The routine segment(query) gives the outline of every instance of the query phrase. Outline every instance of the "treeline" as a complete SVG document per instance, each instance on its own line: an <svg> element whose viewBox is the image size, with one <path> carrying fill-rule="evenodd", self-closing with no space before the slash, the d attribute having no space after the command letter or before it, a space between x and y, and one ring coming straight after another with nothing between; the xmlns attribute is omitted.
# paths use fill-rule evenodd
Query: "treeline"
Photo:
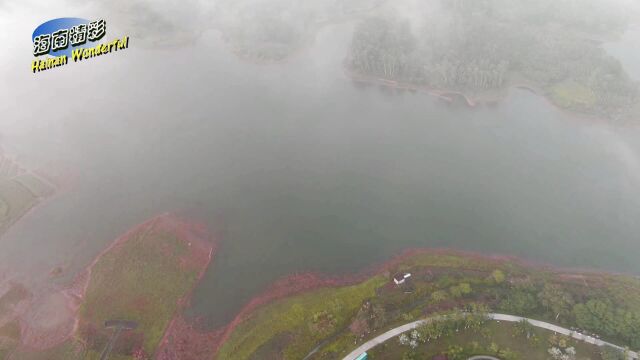
<svg viewBox="0 0 640 360"><path fill-rule="evenodd" d="M498 310L518 315L530 315L534 317L538 314L542 314L551 321L561 323L567 326L577 326L580 330L594 333L612 339L620 340L633 349L640 349L640 309L633 309L613 303L607 296L587 296L582 295L580 299L569 290L559 285L546 284L541 288L534 286L521 286L509 289L503 294L495 294L503 299L498 306Z"/></svg>
<svg viewBox="0 0 640 360"><path fill-rule="evenodd" d="M409 21L393 18L371 18L363 21L355 30L349 57L349 62L352 68L361 73L385 78L454 89L485 89L498 88L504 85L509 67L508 59L500 58L489 48L469 51L469 47L485 47L482 43L465 36L450 36L450 42L428 36L419 39L412 33Z"/></svg>
<svg viewBox="0 0 640 360"><path fill-rule="evenodd" d="M628 283L624 281L602 278L600 284L585 288L582 284L563 283L546 280L533 281L513 278L500 270L496 270L483 280L468 278L461 282L453 278L442 277L437 280L444 286L457 283L446 291L444 289L431 292L430 300L432 304L443 304L463 298L470 302L474 307L468 311L472 313L483 313L494 311L532 318L542 319L568 327L578 328L581 332L591 333L606 337L609 341L626 345L633 349L640 349L640 304L637 300L639 282ZM473 301L484 300L491 309L475 307Z"/></svg>
<svg viewBox="0 0 640 360"><path fill-rule="evenodd" d="M611 23L611 19L618 19L617 14L592 18L585 16L585 23L571 22L562 9L572 9L578 4L573 1L560 1L542 8L527 1L477 0L443 1L445 25L425 20L426 24L413 28L408 20L392 15L365 19L355 29L347 61L352 71L365 75L460 91L478 91L502 88L517 75L545 90L557 104L577 111L594 112L612 117L618 117L638 101L638 85L629 78L618 61L608 56L587 30L604 31L618 28ZM593 11L581 6L580 12ZM618 26L625 21L617 21Z"/></svg>
<svg viewBox="0 0 640 360"><path fill-rule="evenodd" d="M309 0L305 1L287 0L221 0L216 2L214 19L217 27L222 31L224 38L233 48L236 53L242 57L248 59L268 62L281 60L289 56L313 38L315 32L321 24L340 20L369 10L379 5L384 0Z"/></svg>
<svg viewBox="0 0 640 360"><path fill-rule="evenodd" d="M632 311L614 306L612 302L606 299L594 299L583 303L576 304L573 309L573 313L578 326L585 329L600 333L606 336L623 339L630 346L635 349L640 349L640 312Z"/></svg>

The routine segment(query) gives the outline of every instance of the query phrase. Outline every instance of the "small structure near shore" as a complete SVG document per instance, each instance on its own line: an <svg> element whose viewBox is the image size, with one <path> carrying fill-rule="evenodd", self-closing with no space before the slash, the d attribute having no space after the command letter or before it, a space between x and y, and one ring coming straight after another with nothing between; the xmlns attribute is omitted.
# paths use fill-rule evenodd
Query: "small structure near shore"
<svg viewBox="0 0 640 360"><path fill-rule="evenodd" d="M393 279L394 283L399 286L403 284L411 277L411 273L398 273L400 274L396 274Z"/></svg>

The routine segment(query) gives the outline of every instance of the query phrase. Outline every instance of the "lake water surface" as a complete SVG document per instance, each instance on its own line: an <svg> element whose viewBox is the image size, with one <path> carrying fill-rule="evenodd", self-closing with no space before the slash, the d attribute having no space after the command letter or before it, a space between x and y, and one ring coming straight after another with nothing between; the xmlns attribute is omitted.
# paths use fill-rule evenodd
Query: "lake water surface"
<svg viewBox="0 0 640 360"><path fill-rule="evenodd" d="M283 64L257 65L238 60L213 32L205 32L196 45L162 50L138 49L133 38L130 50L36 75L28 73L8 76L3 81L23 84L10 95L15 102L1 104L0 137L4 148L32 165L62 164L75 175L74 185L15 226L0 242L0 265L33 284L45 283L47 270L64 263L70 275L82 268L111 241L132 226L165 211L179 212L206 222L221 241L221 249L196 292L191 313L206 316L213 327L230 320L244 303L279 277L304 270L334 274L357 271L409 247L448 247L520 256L557 265L603 269L640 274L640 160L640 132L633 126L615 127L597 121L576 119L553 108L545 99L516 89L498 106L473 109L446 104L423 94L393 94L374 87L358 88L344 75L342 64L352 25L326 26L313 45ZM43 101L27 101L37 94Z"/></svg>

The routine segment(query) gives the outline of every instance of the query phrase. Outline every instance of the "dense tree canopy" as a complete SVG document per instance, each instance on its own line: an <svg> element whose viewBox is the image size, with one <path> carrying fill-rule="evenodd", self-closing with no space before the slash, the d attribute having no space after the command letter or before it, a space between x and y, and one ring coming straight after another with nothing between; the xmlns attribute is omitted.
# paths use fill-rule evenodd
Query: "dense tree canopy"
<svg viewBox="0 0 640 360"><path fill-rule="evenodd" d="M578 326L608 336L615 336L623 339L629 343L631 347L640 347L640 313L631 311L625 309L617 308L608 300L593 299L583 303L574 305L573 312Z"/></svg>
<svg viewBox="0 0 640 360"><path fill-rule="evenodd" d="M540 2L493 0L442 1L446 22L434 24L428 19L419 27L414 26L406 19L392 15L373 17L362 21L355 30L348 58L348 65L355 73L443 89L476 92L499 89L518 81L540 88L558 105L573 110L598 114L611 118L620 118L628 114L638 102L638 85L629 78L618 61L606 54L594 37L610 31L618 31L625 23L624 13L614 13L600 2L595 2L592 8L568 0L551 2L545 0ZM576 21L573 15L566 15L568 10L582 13L581 21Z"/></svg>
<svg viewBox="0 0 640 360"><path fill-rule="evenodd" d="M574 302L572 295L564 290L560 285L545 284L544 288L538 295L541 305L545 308L551 311L556 319L570 315Z"/></svg>

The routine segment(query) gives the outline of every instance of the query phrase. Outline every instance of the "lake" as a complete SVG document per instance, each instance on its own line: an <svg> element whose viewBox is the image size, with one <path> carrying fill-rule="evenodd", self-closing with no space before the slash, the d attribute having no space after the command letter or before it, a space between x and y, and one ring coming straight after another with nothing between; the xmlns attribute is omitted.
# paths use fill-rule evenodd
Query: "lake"
<svg viewBox="0 0 640 360"><path fill-rule="evenodd" d="M64 263L69 279L115 238L134 225L161 212L176 212L205 222L221 242L221 248L196 292L190 314L204 316L212 328L227 322L252 297L280 277L296 272L313 271L331 274L357 271L410 247L446 247L519 256L553 265L600 269L640 274L640 190L640 130L633 126L616 127L603 122L578 118L557 110L544 99L525 91L512 90L508 98L497 106L472 109L444 103L425 94L393 93L374 87L357 87L345 76L342 65L352 24L325 26L313 44L282 64L258 65L236 59L215 31L206 31L194 45L161 49L139 48L133 38L127 51L33 75L27 71L2 77L4 98L15 100L1 104L0 139L3 147L28 165L72 173L73 185L16 225L0 242L0 265L33 286L45 286L49 269ZM19 58L27 68L29 51Z"/></svg>

